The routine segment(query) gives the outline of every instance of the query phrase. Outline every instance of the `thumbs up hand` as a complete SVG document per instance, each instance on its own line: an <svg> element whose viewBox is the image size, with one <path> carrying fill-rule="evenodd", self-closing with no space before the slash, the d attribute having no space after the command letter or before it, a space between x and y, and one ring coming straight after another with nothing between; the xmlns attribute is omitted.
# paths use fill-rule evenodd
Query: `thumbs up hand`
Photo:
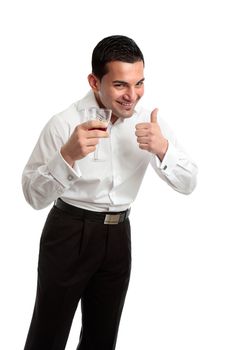
<svg viewBox="0 0 233 350"><path fill-rule="evenodd" d="M137 141L139 145L139 146L142 150L146 150L158 156L161 161L162 161L166 153L168 146L168 142L164 137L162 134L160 127L157 121L157 119L158 109L156 108L152 111L151 115L150 122L146 123L140 123L136 125L136 130L135 134L137 137Z"/></svg>
<svg viewBox="0 0 233 350"><path fill-rule="evenodd" d="M159 110L157 109L159 108L156 108L152 111L151 116L151 123L157 123L157 115Z"/></svg>

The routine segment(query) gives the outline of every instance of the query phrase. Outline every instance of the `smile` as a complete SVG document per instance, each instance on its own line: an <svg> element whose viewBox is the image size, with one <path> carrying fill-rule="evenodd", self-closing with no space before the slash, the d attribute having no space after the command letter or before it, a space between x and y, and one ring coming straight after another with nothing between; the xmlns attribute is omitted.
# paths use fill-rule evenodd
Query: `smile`
<svg viewBox="0 0 233 350"><path fill-rule="evenodd" d="M133 103L121 102L118 101L118 103L125 107L131 108L131 106L132 108L134 104Z"/></svg>

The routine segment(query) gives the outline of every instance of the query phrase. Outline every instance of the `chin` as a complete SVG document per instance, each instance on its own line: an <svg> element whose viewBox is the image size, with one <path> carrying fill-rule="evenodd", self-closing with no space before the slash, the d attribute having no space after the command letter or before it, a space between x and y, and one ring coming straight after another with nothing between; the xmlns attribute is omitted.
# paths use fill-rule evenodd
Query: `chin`
<svg viewBox="0 0 233 350"><path fill-rule="evenodd" d="M122 112L112 113L116 116L118 117L116 118L128 118L132 117L132 116L134 112L132 111L128 111L124 112L120 111Z"/></svg>
<svg viewBox="0 0 233 350"><path fill-rule="evenodd" d="M133 105L133 108L127 109L129 110L125 109L120 109L119 111L119 109L115 111L115 115L119 116L117 117L127 118L131 117L134 113L135 108L134 110L135 105L134 107Z"/></svg>
<svg viewBox="0 0 233 350"><path fill-rule="evenodd" d="M124 116L127 117L131 117L134 113L135 109L133 108L129 110L124 110L120 113Z"/></svg>

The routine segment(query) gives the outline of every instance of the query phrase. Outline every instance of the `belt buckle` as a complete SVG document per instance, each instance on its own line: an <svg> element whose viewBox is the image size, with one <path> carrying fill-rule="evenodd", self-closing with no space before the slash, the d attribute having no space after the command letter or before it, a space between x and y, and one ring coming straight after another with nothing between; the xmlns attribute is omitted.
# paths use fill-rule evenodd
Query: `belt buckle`
<svg viewBox="0 0 233 350"><path fill-rule="evenodd" d="M120 220L121 214L106 214L104 222L104 224L109 224L111 225L118 224Z"/></svg>

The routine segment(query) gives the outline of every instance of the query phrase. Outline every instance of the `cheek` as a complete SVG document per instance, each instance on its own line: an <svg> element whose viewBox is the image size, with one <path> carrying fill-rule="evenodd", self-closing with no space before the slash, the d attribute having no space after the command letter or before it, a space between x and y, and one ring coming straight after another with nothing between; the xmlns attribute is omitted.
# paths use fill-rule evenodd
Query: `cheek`
<svg viewBox="0 0 233 350"><path fill-rule="evenodd" d="M120 94L118 94L114 91L112 91L111 89L107 91L102 91L101 95L102 99L109 102L113 101L118 98Z"/></svg>
<svg viewBox="0 0 233 350"><path fill-rule="evenodd" d="M142 87L139 92L138 95L138 96L142 97L144 94L144 87Z"/></svg>

